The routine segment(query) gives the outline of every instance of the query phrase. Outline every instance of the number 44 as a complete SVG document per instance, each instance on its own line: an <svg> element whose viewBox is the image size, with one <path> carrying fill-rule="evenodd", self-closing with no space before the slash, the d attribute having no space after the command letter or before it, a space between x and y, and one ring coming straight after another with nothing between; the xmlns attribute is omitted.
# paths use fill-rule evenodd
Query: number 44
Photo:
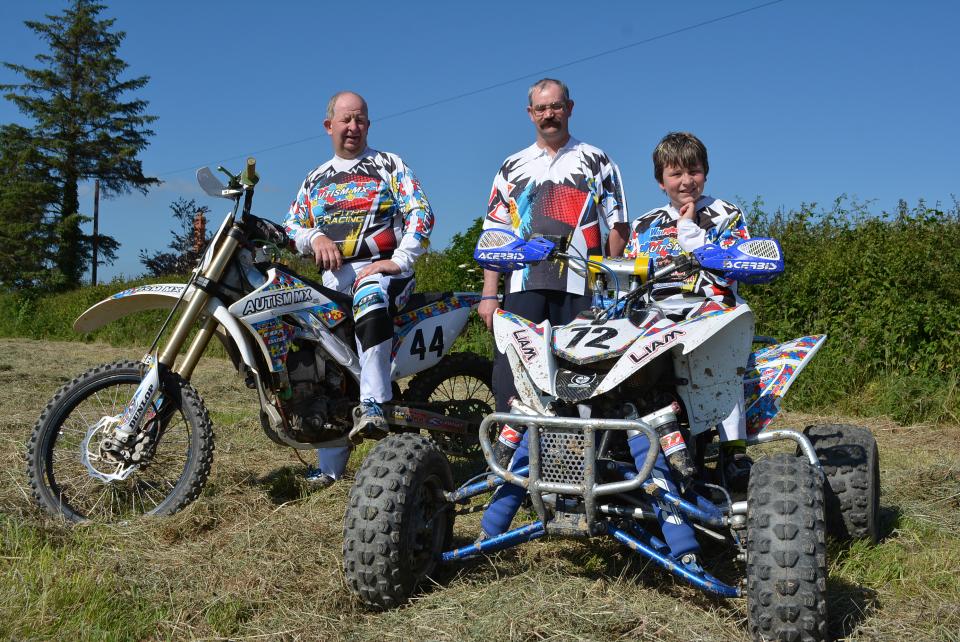
<svg viewBox="0 0 960 642"><path fill-rule="evenodd" d="M417 355L420 360L425 360L427 352L435 352L438 357L442 356L444 348L443 335L443 327L438 325L435 329L428 348L425 342L423 330L418 328L413 336L410 351L411 355Z"/></svg>

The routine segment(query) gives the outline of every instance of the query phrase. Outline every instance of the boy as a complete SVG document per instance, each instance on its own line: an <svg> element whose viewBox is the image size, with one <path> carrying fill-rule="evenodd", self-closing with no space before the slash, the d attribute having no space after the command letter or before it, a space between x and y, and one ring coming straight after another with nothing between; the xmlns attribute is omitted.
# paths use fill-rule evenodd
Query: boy
<svg viewBox="0 0 960 642"><path fill-rule="evenodd" d="M740 239L750 238L741 210L732 204L703 194L709 166L706 147L696 136L687 132L672 132L664 136L653 152L654 174L660 188L668 195L669 203L644 214L634 221L625 256L632 258L643 252L649 253L655 260L691 251L707 243L715 243L725 248ZM650 296L669 318L679 321L721 307L730 307L743 301L737 296L737 283L705 272L697 272L670 282L654 285ZM723 472L728 484L737 487L745 484L751 462L745 453L746 429L742 395L740 402L722 423L721 442L725 463Z"/></svg>

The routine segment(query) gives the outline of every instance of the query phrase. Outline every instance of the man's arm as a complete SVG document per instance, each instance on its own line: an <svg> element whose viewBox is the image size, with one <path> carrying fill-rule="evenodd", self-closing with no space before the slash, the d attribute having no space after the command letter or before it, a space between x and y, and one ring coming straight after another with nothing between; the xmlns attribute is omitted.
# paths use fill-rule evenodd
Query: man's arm
<svg viewBox="0 0 960 642"><path fill-rule="evenodd" d="M293 242L298 252L302 254L314 254L318 268L326 270L335 270L341 267L343 259L341 252L334 242L315 227L315 220L312 213L309 197L309 180L305 180L289 209L284 222L284 228L288 236Z"/></svg>
<svg viewBox="0 0 960 642"><path fill-rule="evenodd" d="M498 295L500 273L490 270L484 270L484 281L482 291L482 297L492 297ZM492 321L493 315L499 304L498 300L490 298L481 301L478 307L478 313L485 323L488 330L492 330Z"/></svg>
<svg viewBox="0 0 960 642"><path fill-rule="evenodd" d="M389 155L396 160L396 168L388 172L384 172L380 175L393 186L392 195L402 215L402 235L390 259L382 259L371 263L357 272L357 280L378 273L393 275L412 270L416 259L425 252L429 245L429 239L434 223L434 216L426 196L412 170L408 167L397 156Z"/></svg>
<svg viewBox="0 0 960 642"><path fill-rule="evenodd" d="M504 176L504 170L502 166L494 180L486 216L483 223L483 229L497 229L512 230L510 223L512 219L510 213L508 184ZM499 287L500 273L485 269L482 296L491 297L498 295ZM492 329L492 321L493 315L499 304L495 298L482 300L478 307L478 313L485 323L489 331ZM510 273L506 273L505 279L510 279Z"/></svg>
<svg viewBox="0 0 960 642"><path fill-rule="evenodd" d="M627 204L619 169L613 161L604 154L604 162L601 167L601 187L600 212L604 217L609 230L605 250L607 256L618 257L622 255L630 234Z"/></svg>

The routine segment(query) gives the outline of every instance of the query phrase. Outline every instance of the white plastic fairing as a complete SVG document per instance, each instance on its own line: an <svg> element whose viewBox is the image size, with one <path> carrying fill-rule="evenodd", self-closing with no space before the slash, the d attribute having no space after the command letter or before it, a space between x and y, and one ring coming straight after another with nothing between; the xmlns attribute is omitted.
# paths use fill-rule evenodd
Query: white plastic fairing
<svg viewBox="0 0 960 642"><path fill-rule="evenodd" d="M186 288L185 284L171 284L151 284L139 286L117 293L106 299L95 304L82 313L75 321L73 325L75 332L89 333L115 320L136 312L157 309L170 309ZM189 290L184 297L184 303L190 300L193 290Z"/></svg>
<svg viewBox="0 0 960 642"><path fill-rule="evenodd" d="M563 358L574 363L580 364L609 359L624 351L636 340L638 332L636 325L626 319L613 319L601 324L595 324L592 318L578 318L568 324L555 328L552 344L555 352Z"/></svg>
<svg viewBox="0 0 960 642"><path fill-rule="evenodd" d="M554 394L554 382L556 371L556 361L551 348L553 331L550 321L535 324L509 312L498 310L493 319L493 329L498 350L505 353L509 346L516 350L521 365L537 388L550 394Z"/></svg>
<svg viewBox="0 0 960 642"><path fill-rule="evenodd" d="M744 375L751 350L754 333L754 318L748 307L740 305L747 310L730 319L726 325L710 334L709 339L699 342L694 348L685 344L683 352L673 351L675 376L688 381L687 385L678 386L677 391L685 406L691 432L695 435L714 427L730 416L742 397ZM719 315L716 320L728 315Z"/></svg>
<svg viewBox="0 0 960 642"><path fill-rule="evenodd" d="M515 387L520 400L539 414L553 414L544 405L538 392L537 388L530 379L529 372L523 364L522 359L515 346L507 346L506 351L506 356L512 372L514 376Z"/></svg>
<svg viewBox="0 0 960 642"><path fill-rule="evenodd" d="M461 307L417 321L408 327L404 326L403 334L395 339L394 346L395 354L393 362L392 377L397 379L411 375L436 365L444 354L448 353L468 320L472 307Z"/></svg>
<svg viewBox="0 0 960 642"><path fill-rule="evenodd" d="M698 349L705 344L715 345L721 341L718 337L726 326L745 323L750 329L746 345L747 352L736 367L745 367L752 339L753 316L749 307L744 304L718 314L712 314L673 324L665 319L653 327L660 327L659 331L637 339L616 362L599 386L594 391L592 396L608 392L662 355L672 353L675 357L688 354ZM741 377L731 380L739 386ZM677 372L678 377L686 376ZM743 316L749 320L743 321Z"/></svg>

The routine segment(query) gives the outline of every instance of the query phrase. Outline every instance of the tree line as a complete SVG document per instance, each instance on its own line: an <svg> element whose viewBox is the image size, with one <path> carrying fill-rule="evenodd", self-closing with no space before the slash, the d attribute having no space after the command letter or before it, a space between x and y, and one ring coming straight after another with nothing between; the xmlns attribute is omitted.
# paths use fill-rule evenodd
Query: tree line
<svg viewBox="0 0 960 642"><path fill-rule="evenodd" d="M89 0L74 0L62 14L46 16L46 20L24 22L46 45L46 51L35 56L36 67L4 62L5 66L21 77L22 83L0 85L0 91L30 121L30 125L6 124L0 126L0 290L31 288L55 290L77 288L92 258L94 239L80 226L91 219L80 209L79 188L83 182L97 180L104 197L136 191L143 193L160 181L144 175L139 157L154 132L149 127L157 118L147 113L148 102L130 96L148 84L149 76L126 77L128 65L117 55L126 33L113 30L114 19L100 17L106 6ZM97 250L104 264L114 261L119 243L108 235L98 235Z"/></svg>

